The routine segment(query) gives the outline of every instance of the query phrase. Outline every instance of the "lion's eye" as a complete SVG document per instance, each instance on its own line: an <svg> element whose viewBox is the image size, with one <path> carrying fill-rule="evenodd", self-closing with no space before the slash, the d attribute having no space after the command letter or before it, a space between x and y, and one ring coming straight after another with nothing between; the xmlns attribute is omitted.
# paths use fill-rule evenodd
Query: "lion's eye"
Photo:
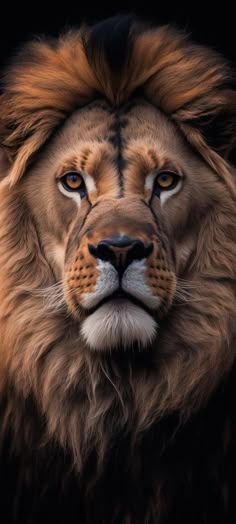
<svg viewBox="0 0 236 524"><path fill-rule="evenodd" d="M180 180L180 176L173 172L163 171L156 177L154 185L154 192L158 194L162 191L166 191L174 189L177 185Z"/></svg>
<svg viewBox="0 0 236 524"><path fill-rule="evenodd" d="M86 188L85 183L83 177L79 174L75 172L69 172L60 178L60 182L63 186L65 190L72 192L79 192L81 198L86 195Z"/></svg>

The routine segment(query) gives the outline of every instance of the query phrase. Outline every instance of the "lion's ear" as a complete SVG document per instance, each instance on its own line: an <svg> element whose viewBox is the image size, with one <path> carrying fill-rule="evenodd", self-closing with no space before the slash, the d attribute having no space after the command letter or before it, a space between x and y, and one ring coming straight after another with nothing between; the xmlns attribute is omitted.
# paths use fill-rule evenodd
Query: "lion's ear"
<svg viewBox="0 0 236 524"><path fill-rule="evenodd" d="M8 175L12 165L12 160L7 149L5 147L1 146L0 147L0 181Z"/></svg>

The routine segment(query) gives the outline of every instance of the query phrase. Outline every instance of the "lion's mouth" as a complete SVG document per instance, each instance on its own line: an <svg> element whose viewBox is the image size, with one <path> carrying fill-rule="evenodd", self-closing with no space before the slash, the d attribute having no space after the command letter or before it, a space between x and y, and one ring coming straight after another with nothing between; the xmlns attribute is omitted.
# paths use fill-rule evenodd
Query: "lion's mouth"
<svg viewBox="0 0 236 524"><path fill-rule="evenodd" d="M86 310L86 314L81 326L81 334L90 348L97 351L105 351L113 349L127 349L133 347L144 348L151 344L156 334L158 327L158 322L156 316L141 301L132 295L121 289L117 289L116 291L107 296L97 303L95 307Z"/></svg>
<svg viewBox="0 0 236 524"><path fill-rule="evenodd" d="M128 293L120 288L113 293L104 298L97 304L92 308L87 309L87 314L89 315L93 313L98 310L101 306L107 303L115 303L120 304L124 303L131 302L144 310L150 315L152 315L152 313L150 309L140 300L133 296L132 294Z"/></svg>

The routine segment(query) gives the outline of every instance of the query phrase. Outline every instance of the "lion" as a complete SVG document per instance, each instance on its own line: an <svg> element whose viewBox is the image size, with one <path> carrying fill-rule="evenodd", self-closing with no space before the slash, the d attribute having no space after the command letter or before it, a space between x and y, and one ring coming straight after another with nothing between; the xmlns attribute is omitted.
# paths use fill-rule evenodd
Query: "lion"
<svg viewBox="0 0 236 524"><path fill-rule="evenodd" d="M236 99L232 70L216 52L192 42L189 36L171 26L147 27L127 15L69 31L54 39L38 39L23 46L4 74L1 98L0 267L0 401L1 493L5 522L111 524L229 523L235 521L235 426L236 214L236 192L233 156L236 143Z"/></svg>

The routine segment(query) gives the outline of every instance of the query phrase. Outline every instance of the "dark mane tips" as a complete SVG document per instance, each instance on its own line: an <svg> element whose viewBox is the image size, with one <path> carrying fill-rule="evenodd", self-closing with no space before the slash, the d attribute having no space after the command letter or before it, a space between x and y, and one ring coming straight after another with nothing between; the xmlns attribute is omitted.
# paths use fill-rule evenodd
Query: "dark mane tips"
<svg viewBox="0 0 236 524"><path fill-rule="evenodd" d="M93 26L87 35L86 40L84 40L84 44L88 61L93 64L96 60L97 55L104 57L111 70L118 70L122 68L126 62L130 41L131 29L135 21L133 15L127 15L125 16L116 16L105 20L98 23Z"/></svg>

